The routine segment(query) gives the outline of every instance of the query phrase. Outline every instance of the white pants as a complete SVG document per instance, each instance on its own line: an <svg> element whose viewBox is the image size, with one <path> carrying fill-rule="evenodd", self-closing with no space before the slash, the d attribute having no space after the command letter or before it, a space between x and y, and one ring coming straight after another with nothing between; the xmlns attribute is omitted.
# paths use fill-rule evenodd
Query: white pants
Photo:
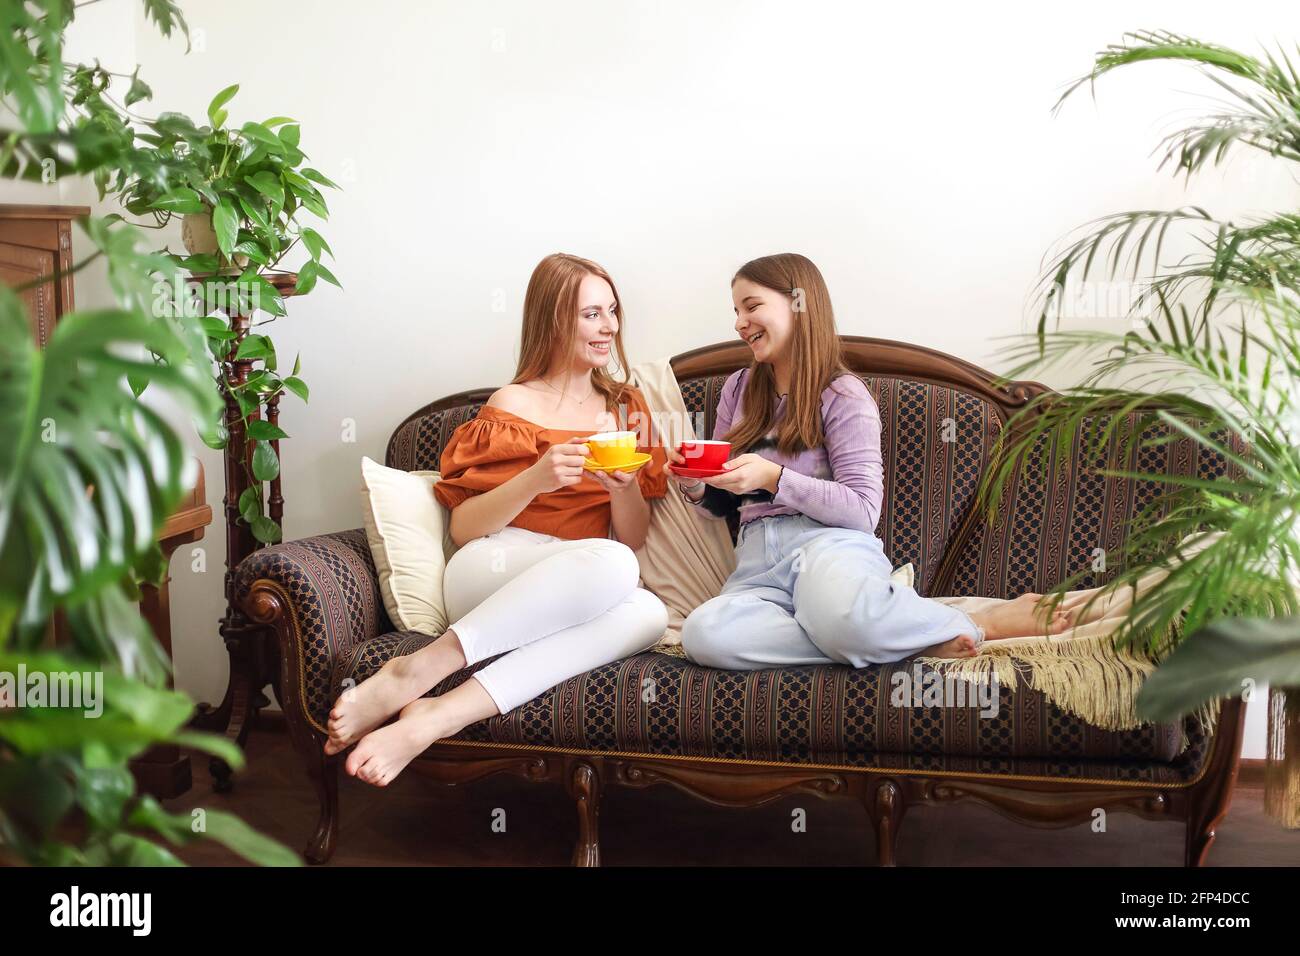
<svg viewBox="0 0 1300 956"><path fill-rule="evenodd" d="M466 543L448 562L444 578L444 594L449 620L461 643L468 665L507 652L474 675L503 714L572 676L645 650L660 640L667 626L668 614L658 597L637 586L640 566L632 550L620 542L602 538L570 540L510 526Z"/></svg>

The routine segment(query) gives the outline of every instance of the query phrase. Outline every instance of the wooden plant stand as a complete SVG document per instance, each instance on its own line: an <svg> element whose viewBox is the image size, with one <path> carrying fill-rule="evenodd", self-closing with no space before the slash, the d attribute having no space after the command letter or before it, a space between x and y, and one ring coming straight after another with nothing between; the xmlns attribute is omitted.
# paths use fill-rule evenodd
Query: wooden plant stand
<svg viewBox="0 0 1300 956"><path fill-rule="evenodd" d="M223 734L242 749L260 710L270 703L263 690L269 683L279 699L278 652L273 635L266 627L253 623L234 601L234 572L243 560L264 545L255 538L250 527L241 517L238 500L251 483L249 475L256 440L247 438L239 403L223 389L228 440L224 452L225 492L223 502L226 531L226 555L224 579L226 610L217 627L231 660L227 689L220 705L200 704L194 727ZM235 359L238 349L251 330L253 315L231 310L230 323L235 335L221 364L227 380L234 386L247 382L258 359ZM265 484L264 513L282 527L283 509L281 474ZM222 759L213 757L208 764L217 792L228 792L232 787L232 768ZM298 275L285 273L264 276L285 299L293 295ZM273 424L279 424L279 393L252 414ZM271 445L279 459L281 442L272 439Z"/></svg>

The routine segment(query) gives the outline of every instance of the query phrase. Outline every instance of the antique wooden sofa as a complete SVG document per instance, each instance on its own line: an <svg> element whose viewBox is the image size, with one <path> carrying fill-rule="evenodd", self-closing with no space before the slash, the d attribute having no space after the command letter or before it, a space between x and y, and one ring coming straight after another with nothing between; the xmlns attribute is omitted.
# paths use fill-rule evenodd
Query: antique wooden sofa
<svg viewBox="0 0 1300 956"><path fill-rule="evenodd" d="M1243 718L1240 700L1223 701L1211 732L1197 718L1122 732L1106 732L1062 711L1020 681L1016 690L1001 686L998 716L984 719L972 707L899 707L890 703L891 675L910 663L862 668L815 666L739 672L708 669L665 654L645 653L580 674L516 709L433 746L407 770L459 785L498 773L562 783L577 804L575 865L600 864L598 821L603 790L668 785L718 805L746 808L792 793L859 801L874 826L879 863L892 866L899 829L909 805L974 799L1023 824L1058 828L1090 821L1097 807L1186 823L1186 865L1201 865L1227 810L1239 763ZM998 388L989 372L927 348L885 340L845 336L846 358L868 385L882 410L886 492L879 534L895 566L912 561L920 593L1007 596L1048 589L1090 563L1096 547L1116 547L1155 483L1098 477L1076 455L1061 480L1045 481L1030 467L1007 487L997 521L991 527L971 504L994 439L1012 413L1045 387L1028 381ZM312 863L329 859L337 839L340 759L323 756L324 722L344 678L365 679L393 655L410 653L431 638L394 629L385 612L364 530L354 528L260 549L237 568L236 592L246 612L273 632L279 655L277 696L320 801L320 819L304 853ZM420 408L398 426L387 447L387 464L407 470L437 469L441 449L455 427L475 415L492 388L456 394ZM721 383L750 353L738 342L701 348L672 359L687 407L710 431ZM1224 472L1223 459L1176 440L1159 449L1111 448L1109 466L1205 476ZM434 694L465 680L473 668L450 677ZM648 678L657 689L649 703L640 690Z"/></svg>

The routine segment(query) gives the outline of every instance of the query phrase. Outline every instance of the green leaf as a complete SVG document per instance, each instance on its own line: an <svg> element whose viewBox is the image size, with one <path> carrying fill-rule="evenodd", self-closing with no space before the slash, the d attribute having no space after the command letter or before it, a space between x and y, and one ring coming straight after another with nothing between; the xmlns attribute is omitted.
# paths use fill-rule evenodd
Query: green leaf
<svg viewBox="0 0 1300 956"><path fill-rule="evenodd" d="M278 524L270 518L260 517L251 522L251 529L255 538L260 542L267 544L276 544L282 539L282 532Z"/></svg>
<svg viewBox="0 0 1300 956"><path fill-rule="evenodd" d="M282 206L284 201L284 191L281 181L275 174L265 170L257 173L248 179L248 183L261 193L269 198L277 206Z"/></svg>
<svg viewBox="0 0 1300 956"><path fill-rule="evenodd" d="M320 260L322 252L327 252L333 257L332 250L324 239L317 231L309 227L302 227L300 234L301 238L314 260Z"/></svg>
<svg viewBox="0 0 1300 956"><path fill-rule="evenodd" d="M239 221L232 202L229 196L223 196L219 204L213 211L213 228L217 238L219 248L228 258L231 254L237 238Z"/></svg>
<svg viewBox="0 0 1300 956"><path fill-rule="evenodd" d="M75 774L78 802L93 825L101 830L113 830L121 825L125 806L135 793L135 782L129 770L119 764L112 766L91 768L82 766L75 762L70 762Z"/></svg>
<svg viewBox="0 0 1300 956"><path fill-rule="evenodd" d="M288 376L283 381L284 387L296 395L305 403L308 401L309 393L308 387L304 381L296 376Z"/></svg>
<svg viewBox="0 0 1300 956"><path fill-rule="evenodd" d="M322 219L328 219L329 214L328 209L323 200L317 197L307 196L299 196L302 206Z"/></svg>
<svg viewBox="0 0 1300 956"><path fill-rule="evenodd" d="M222 90L214 97L207 109L207 114L211 124L214 129L222 127L228 114L222 107L233 98L240 88L238 84L234 84Z"/></svg>
<svg viewBox="0 0 1300 956"><path fill-rule="evenodd" d="M329 269L322 264L317 263L317 270L319 277L332 284L337 287L342 288L341 284Z"/></svg>
<svg viewBox="0 0 1300 956"><path fill-rule="evenodd" d="M73 807L76 799L75 787L69 781L64 762L47 758L44 759L12 760L0 761L0 803L13 828L20 831L35 843L43 843L54 828Z"/></svg>
<svg viewBox="0 0 1300 956"><path fill-rule="evenodd" d="M314 259L303 264L299 271L295 287L296 295L304 295L310 293L317 283L321 266L318 260Z"/></svg>
<svg viewBox="0 0 1300 956"><path fill-rule="evenodd" d="M279 475L279 460L271 445L265 442L259 442L255 448L252 463L253 476L260 481L271 481Z"/></svg>
<svg viewBox="0 0 1300 956"><path fill-rule="evenodd" d="M1247 680L1260 687L1266 684L1289 687L1300 687L1300 617L1276 618L1225 618L1186 637L1145 681L1136 700L1138 716L1144 720L1171 721L1190 713L1203 704L1222 697L1241 694Z"/></svg>
<svg viewBox="0 0 1300 956"><path fill-rule="evenodd" d="M248 861L262 866L295 867L303 865L300 856L292 850L254 830L238 817L220 810L208 810L206 816L207 836Z"/></svg>
<svg viewBox="0 0 1300 956"><path fill-rule="evenodd" d="M7 287L0 286L0 495L0 619L7 641L23 647L28 636L39 633L56 602L77 618L76 646L111 656L121 652L142 668L152 668L160 655L141 645L138 607L133 625L117 602L123 597L117 584L154 540L156 531L193 479L193 460L178 436L148 403L138 402L122 384L131 377L143 378L196 417L215 424L221 404L208 376L205 343L197 328L191 343L178 325L143 314L111 311L70 313L60 318L44 351L34 346L22 301ZM151 351L165 359L133 358ZM116 635L103 629L108 622L122 630ZM93 501L86 493L88 483L95 486Z"/></svg>
<svg viewBox="0 0 1300 956"><path fill-rule="evenodd" d="M170 741L180 746L201 751L219 757L235 771L242 769L245 764L245 759L242 751L234 741L217 734L182 730L171 735Z"/></svg>
<svg viewBox="0 0 1300 956"><path fill-rule="evenodd" d="M264 359L274 354L274 347L270 340L265 336L258 334L249 334L242 340L236 353L235 359Z"/></svg>
<svg viewBox="0 0 1300 956"><path fill-rule="evenodd" d="M288 438L288 434L277 425L263 419L256 419L248 423L247 432L249 437L258 440L276 440Z"/></svg>
<svg viewBox="0 0 1300 956"><path fill-rule="evenodd" d="M208 273L216 271L220 264L219 258L214 254L197 254L182 258L180 265L192 274Z"/></svg>
<svg viewBox="0 0 1300 956"><path fill-rule="evenodd" d="M321 185L336 189L342 189L338 185L323 174L313 168L303 168L300 173L308 179Z"/></svg>
<svg viewBox="0 0 1300 956"><path fill-rule="evenodd" d="M296 124L291 125L286 125L278 134L281 141L288 149L296 149L300 141L301 127Z"/></svg>
<svg viewBox="0 0 1300 956"><path fill-rule="evenodd" d="M248 308L261 310L275 316L282 316L286 314L283 299L278 290L262 276L254 272L250 269L240 276L239 282L246 299ZM274 354L273 349L268 359L268 368L274 368Z"/></svg>
<svg viewBox="0 0 1300 956"><path fill-rule="evenodd" d="M286 123L295 123L297 121L289 117L283 116L277 116L263 121L262 125L268 128L274 128L275 126L282 125Z"/></svg>
<svg viewBox="0 0 1300 956"><path fill-rule="evenodd" d="M201 818L189 813L168 813L153 797L143 797L132 811L129 821L135 827L146 827L158 833L175 846L184 846L204 836L221 844L248 861L259 865L272 866L300 866L301 861L297 854L281 844L257 832L232 814L217 809L205 809Z"/></svg>
<svg viewBox="0 0 1300 956"><path fill-rule="evenodd" d="M260 242L250 238L242 240L235 245L232 251L233 256L246 255L249 260L260 265L267 265L269 261L269 255Z"/></svg>
<svg viewBox="0 0 1300 956"><path fill-rule="evenodd" d="M261 200L253 201L240 194L238 201L245 214L256 226L265 231L270 231L271 225L267 210Z"/></svg>
<svg viewBox="0 0 1300 956"><path fill-rule="evenodd" d="M125 96L124 104L128 107L142 100L151 99L153 94L151 88L138 77L139 69L138 65L131 78L131 84Z"/></svg>
<svg viewBox="0 0 1300 956"><path fill-rule="evenodd" d="M181 214L195 214L202 213L206 208L198 193L189 187L180 186L157 198L152 204L154 208Z"/></svg>
<svg viewBox="0 0 1300 956"><path fill-rule="evenodd" d="M179 30L187 39L187 54L189 50L188 40L189 36L188 27L183 14L174 0L144 0L146 16L157 24L159 30L164 37L170 38L174 30Z"/></svg>
<svg viewBox="0 0 1300 956"><path fill-rule="evenodd" d="M185 864L168 850L146 839L127 833L116 833L108 841L101 858L89 854L86 861L91 865L102 866L147 867L181 867Z"/></svg>
<svg viewBox="0 0 1300 956"><path fill-rule="evenodd" d="M259 410L259 405L258 396L240 390L235 392L235 397L240 410L240 414L242 418L247 419Z"/></svg>
<svg viewBox="0 0 1300 956"><path fill-rule="evenodd" d="M245 123L240 130L247 138L261 144L277 154L284 151L284 145L274 132L261 124L251 121Z"/></svg>
<svg viewBox="0 0 1300 956"><path fill-rule="evenodd" d="M262 515L262 489L260 484L253 484L244 490L238 498L238 508L241 516L250 526L254 519Z"/></svg>

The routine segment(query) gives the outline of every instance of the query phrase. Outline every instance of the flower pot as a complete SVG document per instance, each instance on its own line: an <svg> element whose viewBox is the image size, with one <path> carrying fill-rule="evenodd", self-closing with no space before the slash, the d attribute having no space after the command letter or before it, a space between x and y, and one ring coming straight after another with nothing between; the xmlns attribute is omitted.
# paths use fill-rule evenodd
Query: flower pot
<svg viewBox="0 0 1300 956"><path fill-rule="evenodd" d="M185 214L182 218L182 242L189 255L220 255L220 249L212 223L210 212ZM248 266L248 256L238 255L233 258L234 266L222 272L239 272Z"/></svg>

